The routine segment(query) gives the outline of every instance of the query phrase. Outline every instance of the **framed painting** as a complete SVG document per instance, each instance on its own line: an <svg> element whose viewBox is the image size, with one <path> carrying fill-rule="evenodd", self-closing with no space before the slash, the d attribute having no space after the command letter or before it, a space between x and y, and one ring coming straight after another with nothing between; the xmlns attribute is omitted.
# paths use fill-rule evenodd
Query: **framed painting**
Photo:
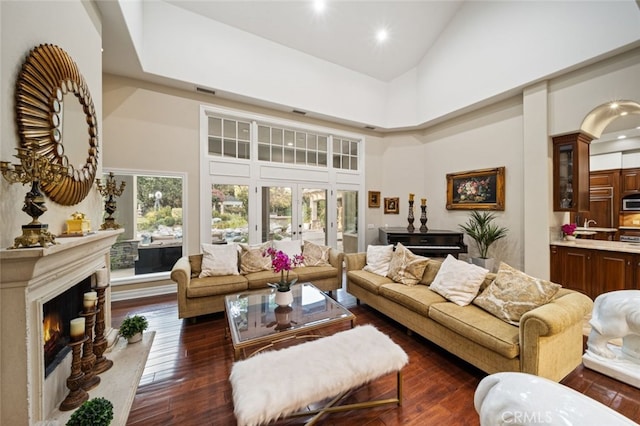
<svg viewBox="0 0 640 426"><path fill-rule="evenodd" d="M371 208L379 208L380 206L380 196L382 194L378 191L369 191L368 194L368 207Z"/></svg>
<svg viewBox="0 0 640 426"><path fill-rule="evenodd" d="M384 213L387 214L399 214L399 197L396 197L392 198L384 198Z"/></svg>
<svg viewBox="0 0 640 426"><path fill-rule="evenodd" d="M493 210L504 210L505 206L505 167L499 167L497 168L485 169L454 173L447 174L447 199L446 208L450 210L453 209L459 209L472 210L476 209Z"/></svg>

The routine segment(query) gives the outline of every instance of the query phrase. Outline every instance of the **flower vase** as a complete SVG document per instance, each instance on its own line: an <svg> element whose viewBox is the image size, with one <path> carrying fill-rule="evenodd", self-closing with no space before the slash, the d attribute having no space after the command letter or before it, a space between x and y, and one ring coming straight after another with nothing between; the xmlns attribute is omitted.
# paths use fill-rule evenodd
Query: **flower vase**
<svg viewBox="0 0 640 426"><path fill-rule="evenodd" d="M407 228L408 232L413 232L415 228L413 224L414 220L413 205L414 203L411 199L409 202L409 206L408 217L407 219L409 224Z"/></svg>
<svg viewBox="0 0 640 426"><path fill-rule="evenodd" d="M283 307L291 305L293 301L293 295L291 290L290 289L285 291L277 290L275 296L275 302L278 306L282 306Z"/></svg>
<svg viewBox="0 0 640 426"><path fill-rule="evenodd" d="M576 236L574 235L565 235L564 238L566 241L572 241L576 240Z"/></svg>
<svg viewBox="0 0 640 426"><path fill-rule="evenodd" d="M427 221L427 215L426 211L427 207L426 205L422 205L421 208L421 215L420 220L421 224L420 229L421 232L427 232L428 229L426 225Z"/></svg>

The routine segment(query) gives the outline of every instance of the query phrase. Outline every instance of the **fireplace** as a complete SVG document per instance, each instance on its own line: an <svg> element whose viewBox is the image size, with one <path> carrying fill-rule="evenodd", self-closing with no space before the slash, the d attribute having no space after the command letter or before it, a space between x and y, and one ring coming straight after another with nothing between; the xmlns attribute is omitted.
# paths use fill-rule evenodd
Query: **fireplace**
<svg viewBox="0 0 640 426"><path fill-rule="evenodd" d="M44 357L45 379L61 362L70 350L68 346L70 339L70 321L77 317L82 308L83 294L91 290L91 277L87 277L79 283L70 288L52 299L44 303L43 308L43 322L42 331L44 343Z"/></svg>
<svg viewBox="0 0 640 426"><path fill-rule="evenodd" d="M60 238L58 244L46 248L0 249L0 368L2 403L0 414L0 425L28 425L47 420L69 392L65 381L70 376L71 354L45 355L45 334L59 334L61 339L47 344L47 349L51 346L63 347L69 333L69 316L74 319L82 309L82 297L87 288L96 284L97 272L109 267L109 250L123 229L98 232L82 237ZM104 308L105 334L110 345L115 341L116 332L111 326L111 287L106 287ZM75 297L77 301L58 303L56 299L75 287L79 287L80 298ZM51 310L50 305L67 304L70 312L63 314L59 310L56 317L45 321ZM52 363L60 362L56 368L45 368L45 359L53 358Z"/></svg>

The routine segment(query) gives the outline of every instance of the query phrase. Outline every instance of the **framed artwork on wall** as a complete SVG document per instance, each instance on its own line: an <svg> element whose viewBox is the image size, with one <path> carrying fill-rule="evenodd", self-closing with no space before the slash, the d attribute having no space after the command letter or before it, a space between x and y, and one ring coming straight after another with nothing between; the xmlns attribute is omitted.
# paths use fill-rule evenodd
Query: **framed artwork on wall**
<svg viewBox="0 0 640 426"><path fill-rule="evenodd" d="M399 197L396 197L392 198L384 198L384 213L387 214L399 214Z"/></svg>
<svg viewBox="0 0 640 426"><path fill-rule="evenodd" d="M477 170L447 174L447 199L446 208L450 210L454 209L475 210L473 209L496 210L505 210L505 167L494 168Z"/></svg>
<svg viewBox="0 0 640 426"><path fill-rule="evenodd" d="M378 191L369 191L368 194L368 207L371 208L379 208L380 206L380 196L382 194Z"/></svg>

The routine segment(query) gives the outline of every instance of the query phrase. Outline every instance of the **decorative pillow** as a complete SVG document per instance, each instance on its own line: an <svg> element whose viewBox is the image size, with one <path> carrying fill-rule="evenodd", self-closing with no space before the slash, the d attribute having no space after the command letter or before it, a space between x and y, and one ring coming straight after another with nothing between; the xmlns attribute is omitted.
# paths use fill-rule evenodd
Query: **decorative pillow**
<svg viewBox="0 0 640 426"><path fill-rule="evenodd" d="M269 244L261 244L257 246L250 246L246 244L239 244L240 256L240 273L244 275L250 273L271 270L271 257L263 255L268 245Z"/></svg>
<svg viewBox="0 0 640 426"><path fill-rule="evenodd" d="M329 262L329 255L330 247L313 243L309 241L304 241L303 247L304 263L305 266L331 266Z"/></svg>
<svg viewBox="0 0 640 426"><path fill-rule="evenodd" d="M387 276L396 282L411 286L417 284L421 279L430 259L413 253L400 243L397 243L393 256L389 265L389 269Z"/></svg>
<svg viewBox="0 0 640 426"><path fill-rule="evenodd" d="M203 257L202 260L202 270L199 276L201 278L209 276L239 275L238 268L238 250L235 244L214 245L208 244L202 244Z"/></svg>
<svg viewBox="0 0 640 426"><path fill-rule="evenodd" d="M189 256L189 261L191 269L191 278L197 278L199 275L201 271L202 265L202 255L196 255L192 256Z"/></svg>
<svg viewBox="0 0 640 426"><path fill-rule="evenodd" d="M419 284L427 285L428 287L432 283L436 276L443 262L443 260L430 258L429 262L428 262L421 280L420 280Z"/></svg>
<svg viewBox="0 0 640 426"><path fill-rule="evenodd" d="M378 275L387 276L390 262L393 256L393 245L380 246L376 245L368 245L366 256L367 263L363 269L364 270Z"/></svg>
<svg viewBox="0 0 640 426"><path fill-rule="evenodd" d="M476 265L472 264L457 259L449 254L442 264L434 280L430 286L431 290L439 294L454 303L460 306L465 306L471 303L478 293L480 287L489 271Z"/></svg>
<svg viewBox="0 0 640 426"><path fill-rule="evenodd" d="M502 262L493 282L474 300L474 304L482 308L506 322L518 326L522 315L530 310L548 303L562 286L536 277L532 277Z"/></svg>
<svg viewBox="0 0 640 426"><path fill-rule="evenodd" d="M277 240L273 242L273 248L277 250L281 251L287 255L291 260L297 255L302 255L302 250L301 245L299 240ZM304 266L303 264L299 266Z"/></svg>

